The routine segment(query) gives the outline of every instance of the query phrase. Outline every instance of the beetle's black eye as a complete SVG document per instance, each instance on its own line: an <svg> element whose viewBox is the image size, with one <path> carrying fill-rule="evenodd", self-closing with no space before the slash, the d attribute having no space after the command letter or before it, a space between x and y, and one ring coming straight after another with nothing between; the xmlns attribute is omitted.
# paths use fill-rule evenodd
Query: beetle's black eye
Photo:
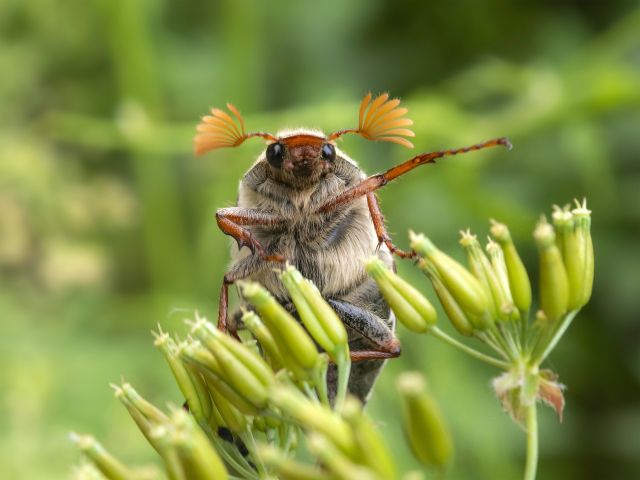
<svg viewBox="0 0 640 480"><path fill-rule="evenodd" d="M273 143L267 146L266 152L266 156L267 160L272 166L276 168L280 168L282 164L284 153L284 149L281 143Z"/></svg>
<svg viewBox="0 0 640 480"><path fill-rule="evenodd" d="M322 150L322 155L323 159L331 161L334 161L335 159L336 154L335 149L333 145L329 143L327 143L323 145Z"/></svg>

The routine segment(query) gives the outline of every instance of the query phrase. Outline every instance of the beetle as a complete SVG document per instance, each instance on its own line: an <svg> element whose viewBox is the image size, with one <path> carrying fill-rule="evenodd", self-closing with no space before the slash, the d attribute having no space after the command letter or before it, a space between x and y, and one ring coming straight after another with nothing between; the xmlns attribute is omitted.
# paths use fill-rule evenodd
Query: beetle
<svg viewBox="0 0 640 480"><path fill-rule="evenodd" d="M397 357L402 349L394 333L396 319L372 279L367 276L362 260L376 254L390 267L395 269L393 257L412 258L415 254L396 248L387 232L375 191L400 176L421 165L433 163L439 158L500 145L511 147L506 138L498 138L467 147L419 154L383 173L367 176L355 161L337 147L336 140L346 134L355 134L369 140L390 142L412 148L412 143L407 138L415 135L408 127L413 124L398 99L390 99L387 92L374 98L369 92L360 103L358 127L337 131L328 135L318 130L300 129L280 131L275 135L263 132L246 133L242 116L234 105L227 103L228 112L215 108L199 122L194 140L195 153L199 155L225 147L237 147L249 138L258 137L266 140L267 146L241 180L236 206L217 210L216 218L219 228L238 242L232 248L232 263L223 280L219 304L218 327L233 333L238 327L236 318L228 318L228 288L236 281L247 278L261 283L286 307L295 314L295 310L273 266L288 260L306 277L313 281L344 323L349 335L350 355L354 363L349 383L349 391L365 402L385 359ZM329 388L335 383L330 371Z"/></svg>

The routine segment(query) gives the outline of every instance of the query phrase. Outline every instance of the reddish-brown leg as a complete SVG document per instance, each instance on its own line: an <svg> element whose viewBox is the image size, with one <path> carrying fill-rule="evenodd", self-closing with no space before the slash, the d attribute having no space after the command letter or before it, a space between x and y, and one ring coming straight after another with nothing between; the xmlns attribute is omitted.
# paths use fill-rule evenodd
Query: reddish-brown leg
<svg viewBox="0 0 640 480"><path fill-rule="evenodd" d="M239 249L246 246L255 254L259 254L265 261L284 261L283 257L279 255L267 255L261 245L248 229L243 226L277 226L285 223L285 219L279 216L263 212L253 209L238 207L220 208L216 213L216 220L219 227L222 232L234 238L238 244Z"/></svg>
<svg viewBox="0 0 640 480"><path fill-rule="evenodd" d="M402 258L411 258L415 256L415 252L406 252L396 247L389 236L384 223L384 217L379 206L378 201L374 192L367 193L367 202L378 240L379 246L383 243L387 246L391 253L397 255Z"/></svg>
<svg viewBox="0 0 640 480"><path fill-rule="evenodd" d="M391 181L421 165L433 163L439 158L445 157L496 146L504 146L511 149L511 145L506 138L499 138L471 146L460 148L420 154L380 174L373 175L359 182L325 203L318 208L318 212L325 212L333 210L358 198L368 194L384 186Z"/></svg>
<svg viewBox="0 0 640 480"><path fill-rule="evenodd" d="M240 249L245 246L249 248L253 254L258 254L263 261L274 261L281 262L285 259L280 255L267 255L262 246L245 226L277 226L282 224L286 221L281 217L251 209L239 207L221 208L216 213L217 224L222 231L236 240ZM220 294L218 318L218 328L227 332L228 296L228 287L242 277L237 270L225 274ZM235 334L235 330L230 333Z"/></svg>

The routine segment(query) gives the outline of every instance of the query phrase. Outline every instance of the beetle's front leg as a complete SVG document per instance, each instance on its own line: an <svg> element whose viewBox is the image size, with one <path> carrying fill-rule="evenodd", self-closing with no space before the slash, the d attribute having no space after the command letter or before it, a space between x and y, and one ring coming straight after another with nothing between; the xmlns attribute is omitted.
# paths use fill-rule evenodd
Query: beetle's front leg
<svg viewBox="0 0 640 480"><path fill-rule="evenodd" d="M345 325L359 334L371 344L373 348L370 350L364 350L350 351L351 360L355 362L367 360L395 358L399 356L401 352L401 345L394 333L381 318L369 311L350 303L338 300L327 300L337 313Z"/></svg>
<svg viewBox="0 0 640 480"><path fill-rule="evenodd" d="M274 261L283 262L284 258L280 255L267 255L263 247L249 230L244 226L261 226L274 227L284 224L287 220L277 215L264 212L254 209L238 207L230 207L217 210L216 215L216 219L218 226L222 232L232 237L236 240L239 249L246 246L250 249L253 254L258 254L266 261Z"/></svg>

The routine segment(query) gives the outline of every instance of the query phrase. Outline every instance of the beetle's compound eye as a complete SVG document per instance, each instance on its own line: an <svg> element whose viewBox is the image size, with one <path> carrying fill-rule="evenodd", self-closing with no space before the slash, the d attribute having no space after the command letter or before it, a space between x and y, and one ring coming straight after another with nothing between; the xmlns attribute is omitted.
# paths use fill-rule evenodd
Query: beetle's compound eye
<svg viewBox="0 0 640 480"><path fill-rule="evenodd" d="M284 146L280 143L276 142L269 145L266 150L266 156L267 160L272 166L276 168L280 168L282 164L284 155Z"/></svg>
<svg viewBox="0 0 640 480"><path fill-rule="evenodd" d="M329 143L325 143L322 147L322 158L329 161L333 162L335 159L336 154L335 149L333 145Z"/></svg>

